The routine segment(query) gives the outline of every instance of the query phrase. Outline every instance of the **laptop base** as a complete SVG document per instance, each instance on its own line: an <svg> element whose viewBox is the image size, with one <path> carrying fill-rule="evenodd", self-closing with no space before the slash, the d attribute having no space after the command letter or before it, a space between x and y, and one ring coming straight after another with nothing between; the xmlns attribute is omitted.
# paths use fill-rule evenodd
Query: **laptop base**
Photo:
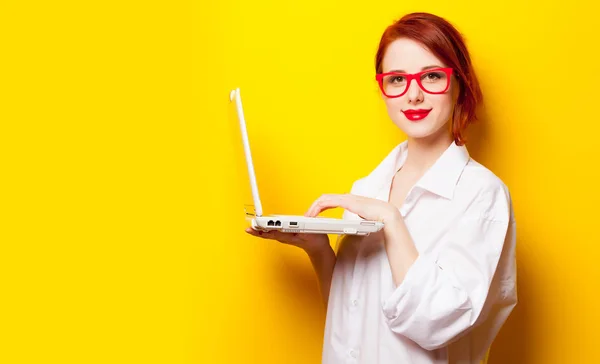
<svg viewBox="0 0 600 364"><path fill-rule="evenodd" d="M311 217L288 215L267 215L265 216L255 217L251 219L253 229L265 231L276 230L287 233L308 233L321 234L354 235L368 235L371 233L379 231L383 228L383 223L375 221L355 220L351 220L317 217Z"/></svg>

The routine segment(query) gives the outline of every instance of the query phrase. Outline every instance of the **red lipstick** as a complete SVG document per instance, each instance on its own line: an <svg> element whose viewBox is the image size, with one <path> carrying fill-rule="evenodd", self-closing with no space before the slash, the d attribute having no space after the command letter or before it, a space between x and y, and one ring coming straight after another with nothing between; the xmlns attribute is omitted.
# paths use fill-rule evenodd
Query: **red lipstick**
<svg viewBox="0 0 600 364"><path fill-rule="evenodd" d="M411 109L407 110L402 111L409 120L414 121L420 120L424 118L428 115L431 110L432 109Z"/></svg>

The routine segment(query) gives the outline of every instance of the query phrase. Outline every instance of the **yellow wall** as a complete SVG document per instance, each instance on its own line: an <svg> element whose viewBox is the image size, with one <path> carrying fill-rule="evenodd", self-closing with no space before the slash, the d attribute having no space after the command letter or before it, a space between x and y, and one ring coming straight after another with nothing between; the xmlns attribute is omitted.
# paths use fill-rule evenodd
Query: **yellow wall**
<svg viewBox="0 0 600 364"><path fill-rule="evenodd" d="M511 187L518 221L519 305L493 348L491 363L600 363L595 336L598 323L598 204L598 107L597 9L580 0L553 5L512 0L491 3L431 1L417 8L400 1L357 2L327 1L228 1L45 2L2 5L0 16L1 47L0 150L3 216L0 223L0 363L317 363L320 359L324 315L310 263L292 247L256 240L244 234L241 202L247 194L243 171L233 169L241 160L235 116L227 98L230 88L242 87L259 181L268 212L302 213L321 192L347 192L353 180L367 173L404 136L389 123L373 80L373 56L383 28L406 11L433 11L452 20L467 37L487 100L485 122L472 132L471 153L498 174ZM334 209L325 216L341 216Z"/></svg>

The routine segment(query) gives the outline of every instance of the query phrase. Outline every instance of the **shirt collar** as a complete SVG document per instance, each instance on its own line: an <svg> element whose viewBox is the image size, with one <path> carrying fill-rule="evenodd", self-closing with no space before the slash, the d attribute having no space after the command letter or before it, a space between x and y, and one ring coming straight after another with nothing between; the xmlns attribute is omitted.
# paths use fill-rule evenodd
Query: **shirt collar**
<svg viewBox="0 0 600 364"><path fill-rule="evenodd" d="M454 142L451 144L417 182L415 186L423 189L448 199L452 199L457 182L463 170L470 158L467 148L464 146L459 146ZM386 185L391 185L395 173L402 167L406 160L408 153L408 145L406 140L395 148L383 162L381 166L384 172L378 176L384 180Z"/></svg>
<svg viewBox="0 0 600 364"><path fill-rule="evenodd" d="M431 192L439 195L448 199L452 199L456 185L464 169L470 158L469 154L465 146L458 146L454 141L438 159L434 164L421 178L416 185Z"/></svg>

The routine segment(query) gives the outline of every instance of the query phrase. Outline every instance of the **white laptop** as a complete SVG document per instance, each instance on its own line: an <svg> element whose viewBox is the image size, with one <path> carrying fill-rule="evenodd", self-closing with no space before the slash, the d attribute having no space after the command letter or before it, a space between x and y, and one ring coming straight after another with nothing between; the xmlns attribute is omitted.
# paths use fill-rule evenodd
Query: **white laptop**
<svg viewBox="0 0 600 364"><path fill-rule="evenodd" d="M368 235L373 232L377 232L383 228L383 223L376 221L370 221L362 219L352 220L318 217L307 217L299 215L263 215L262 205L260 200L258 187L255 175L241 97L239 87L230 92L230 100L236 102L237 115L239 120L243 145L248 172L253 202L254 206L245 206L246 218L250 220L252 227L256 230L277 230L288 233L314 233L360 235Z"/></svg>

